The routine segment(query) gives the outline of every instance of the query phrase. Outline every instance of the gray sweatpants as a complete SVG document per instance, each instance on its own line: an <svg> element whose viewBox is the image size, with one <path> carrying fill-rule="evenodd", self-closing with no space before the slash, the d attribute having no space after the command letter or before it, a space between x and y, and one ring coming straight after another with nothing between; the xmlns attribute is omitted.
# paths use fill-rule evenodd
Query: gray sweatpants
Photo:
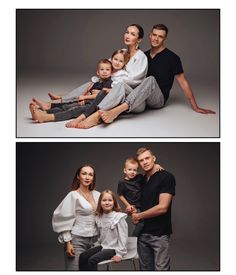
<svg viewBox="0 0 236 275"><path fill-rule="evenodd" d="M92 82L88 82L84 84L71 91L65 95L62 96L62 98L61 102L63 103L67 103L74 100L75 99L79 96L82 95L85 90L87 90L87 89L91 83Z"/></svg>
<svg viewBox="0 0 236 275"><path fill-rule="evenodd" d="M141 234L138 239L138 252L139 256L140 270L145 271L165 271L170 270L170 265L169 244L169 236L167 235L157 236L150 234Z"/></svg>
<svg viewBox="0 0 236 275"><path fill-rule="evenodd" d="M75 255L73 258L67 256L66 251L65 254L65 269L68 271L78 271L79 269L79 257L81 253L86 251L92 247L97 240L97 236L91 237L84 237L73 235L72 236L72 240L71 240L74 250Z"/></svg>
<svg viewBox="0 0 236 275"><path fill-rule="evenodd" d="M144 111L146 107L156 109L160 108L164 106L164 97L154 77L150 76L143 80L141 84L135 88L132 88L126 84L121 82L114 86L108 94L97 107L101 110L109 110L117 106L122 103L126 102L129 107L128 112L140 113Z"/></svg>

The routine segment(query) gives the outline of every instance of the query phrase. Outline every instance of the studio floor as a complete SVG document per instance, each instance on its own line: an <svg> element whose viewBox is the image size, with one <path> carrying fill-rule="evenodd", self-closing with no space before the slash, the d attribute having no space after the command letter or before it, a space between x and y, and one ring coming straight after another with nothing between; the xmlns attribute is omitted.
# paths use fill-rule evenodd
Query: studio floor
<svg viewBox="0 0 236 275"><path fill-rule="evenodd" d="M48 101L47 93L50 91L60 94L64 94L89 80L87 75L80 76L72 74L68 75L54 74L25 74L17 77L17 118L16 133L17 137L79 137L83 138L92 137L100 138L111 137L126 137L130 138L141 137L148 137L152 138L159 137L178 137L182 138L189 137L219 137L219 93L217 85L213 83L203 83L203 81L191 83L199 106L211 109L215 111L216 115L204 115L196 113L192 110L180 89L180 87L175 83L172 89L170 98L167 105L163 108L159 110L148 110L140 114L131 114L121 116L110 125L101 124L95 127L88 129L69 129L65 127L65 122L36 123L32 121L28 106L33 96Z"/></svg>

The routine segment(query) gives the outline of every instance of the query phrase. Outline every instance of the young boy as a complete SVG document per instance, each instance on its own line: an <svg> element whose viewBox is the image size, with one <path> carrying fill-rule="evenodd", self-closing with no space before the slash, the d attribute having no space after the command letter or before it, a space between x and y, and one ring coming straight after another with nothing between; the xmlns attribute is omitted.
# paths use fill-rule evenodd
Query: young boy
<svg viewBox="0 0 236 275"><path fill-rule="evenodd" d="M120 180L119 180L117 192L121 201L126 207L126 212L131 215L133 212L140 211L140 204L141 192L143 177L141 174L138 174L138 167L139 165L136 159L130 157L130 158L126 159L123 171L125 175L124 179ZM132 236L136 237L140 234L143 227L143 221L140 221L135 227L134 232L133 230Z"/></svg>
<svg viewBox="0 0 236 275"><path fill-rule="evenodd" d="M32 102L30 105L30 109L33 119L39 122L60 121L66 120L77 117L82 113L84 113L88 116L94 112L97 105L100 101L104 98L111 87L112 82L111 78L112 70L112 66L111 62L107 59L103 59L98 62L97 70L97 74L99 78L99 81L93 84L93 86L76 100L72 102L66 103L56 103L48 110L43 110L37 109L36 104L40 105L40 101Z"/></svg>

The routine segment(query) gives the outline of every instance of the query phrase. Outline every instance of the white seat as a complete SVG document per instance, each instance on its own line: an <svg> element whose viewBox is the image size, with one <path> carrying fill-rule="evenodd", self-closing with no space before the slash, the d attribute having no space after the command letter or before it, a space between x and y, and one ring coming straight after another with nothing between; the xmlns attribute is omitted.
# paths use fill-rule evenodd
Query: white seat
<svg viewBox="0 0 236 275"><path fill-rule="evenodd" d="M123 261L131 260L133 264L134 270L136 270L135 260L139 258L138 256L137 247L137 237L128 237L127 244L127 254L122 258L122 262ZM115 262L112 260L106 260L99 263L97 264L100 265L106 265L108 271L109 269L110 271L110 264Z"/></svg>

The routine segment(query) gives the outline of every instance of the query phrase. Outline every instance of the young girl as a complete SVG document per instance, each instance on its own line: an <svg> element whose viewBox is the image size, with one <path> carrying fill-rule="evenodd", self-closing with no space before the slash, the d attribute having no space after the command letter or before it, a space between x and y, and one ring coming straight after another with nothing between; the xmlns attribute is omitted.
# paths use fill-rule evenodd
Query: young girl
<svg viewBox="0 0 236 275"><path fill-rule="evenodd" d="M120 82L124 81L128 79L128 73L125 69L125 65L128 63L129 59L129 53L124 49L123 49L115 51L112 55L111 60L113 71L112 69L112 74L111 78L112 80L112 84L111 86L113 87ZM75 119L66 123L66 127L71 128L77 128L80 122L84 120L93 113L97 111L97 106L103 99L110 90L108 89L104 92L102 91L97 97L88 109L80 115ZM97 81L96 77L94 78L93 76L92 81Z"/></svg>
<svg viewBox="0 0 236 275"><path fill-rule="evenodd" d="M65 260L66 270L79 270L78 260L80 254L93 246L97 239L97 230L95 220L95 213L98 203L100 192L95 190L95 169L90 165L85 164L77 170L71 187L71 190L55 210L53 214L52 222L53 230L59 234L58 241L64 244L65 252Z"/></svg>
<svg viewBox="0 0 236 275"><path fill-rule="evenodd" d="M96 222L99 234L98 243L100 244L90 249L85 252L81 253L79 260L79 264L80 270L87 271L96 271L98 263L105 260L111 259L115 262L120 262L123 256L127 253L126 246L127 241L128 237L128 228L127 224L125 220L127 216L125 213L120 212L120 208L113 192L109 190L104 190L101 194L99 198L98 205L96 213Z"/></svg>

